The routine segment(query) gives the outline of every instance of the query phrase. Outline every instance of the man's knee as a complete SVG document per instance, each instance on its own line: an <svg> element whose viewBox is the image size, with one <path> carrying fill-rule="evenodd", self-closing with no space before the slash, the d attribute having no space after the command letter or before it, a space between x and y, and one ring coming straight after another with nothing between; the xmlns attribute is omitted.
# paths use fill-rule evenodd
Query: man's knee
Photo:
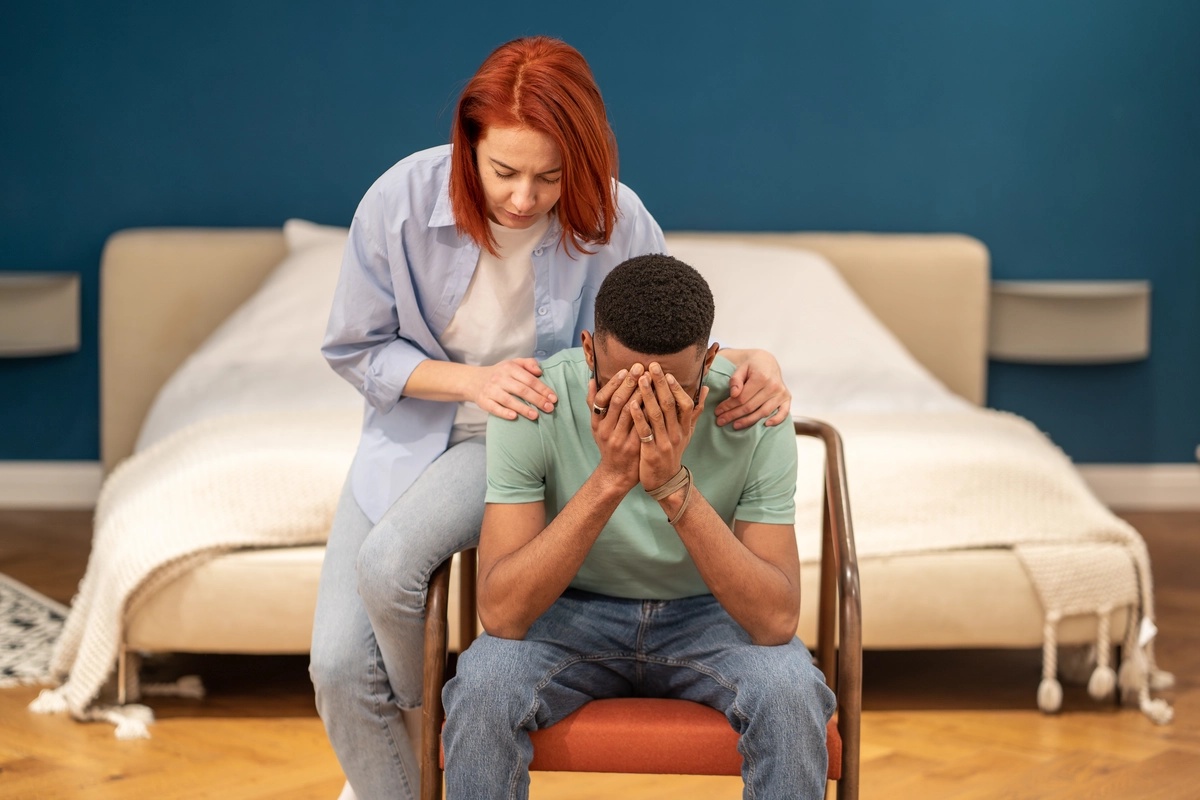
<svg viewBox="0 0 1200 800"><path fill-rule="evenodd" d="M528 713L534 689L526 660L522 656L522 642L492 637L485 634L479 638L460 656L455 677L444 687L443 698L448 717L460 712L472 716L497 714L513 722L513 716L523 716Z"/></svg>
<svg viewBox="0 0 1200 800"><path fill-rule="evenodd" d="M806 709L828 718L836 702L821 673L812 663L807 651L800 646L781 648L767 648L753 662L753 666L745 670L739 681L739 695L766 708L786 708L793 713Z"/></svg>

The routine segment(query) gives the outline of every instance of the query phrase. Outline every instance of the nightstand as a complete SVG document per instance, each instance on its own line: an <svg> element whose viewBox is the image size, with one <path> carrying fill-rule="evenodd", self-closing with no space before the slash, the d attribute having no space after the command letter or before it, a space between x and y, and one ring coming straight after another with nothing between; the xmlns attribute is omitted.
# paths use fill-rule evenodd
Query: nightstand
<svg viewBox="0 0 1200 800"><path fill-rule="evenodd" d="M1146 281L996 281L992 283L989 346L989 357L1000 361L1049 364L1096 364L1130 362L1146 358L1149 353L1150 282Z"/></svg>
<svg viewBox="0 0 1200 800"><path fill-rule="evenodd" d="M78 273L32 272L0 272L0 357L23 357L53 355L75 352L80 349L80 277Z"/></svg>

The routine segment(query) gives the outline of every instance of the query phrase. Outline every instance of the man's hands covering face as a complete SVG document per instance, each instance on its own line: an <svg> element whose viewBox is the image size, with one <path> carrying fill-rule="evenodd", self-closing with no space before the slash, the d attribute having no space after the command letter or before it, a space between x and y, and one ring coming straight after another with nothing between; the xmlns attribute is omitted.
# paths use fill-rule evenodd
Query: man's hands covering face
<svg viewBox="0 0 1200 800"><path fill-rule="evenodd" d="M683 452L687 448L708 393L708 388L703 386L696 404L673 376L663 372L658 362L650 362L648 371L639 364L618 373L598 391L593 382L589 389L589 399L594 407L607 408L606 413L592 415L592 430L601 454L601 468L630 488L639 481L647 491L662 486L680 471Z"/></svg>

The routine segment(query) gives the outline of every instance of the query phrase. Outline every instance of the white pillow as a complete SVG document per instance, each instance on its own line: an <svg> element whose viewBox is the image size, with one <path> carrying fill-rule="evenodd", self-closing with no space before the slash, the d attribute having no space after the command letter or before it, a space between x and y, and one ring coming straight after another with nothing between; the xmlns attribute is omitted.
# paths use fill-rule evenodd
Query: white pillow
<svg viewBox="0 0 1200 800"><path fill-rule="evenodd" d="M344 227L325 225L305 220L293 218L286 220L283 226L283 232L287 248L290 253L295 253L308 248L329 244L336 244L344 246L348 237L348 229Z"/></svg>
<svg viewBox="0 0 1200 800"><path fill-rule="evenodd" d="M254 294L226 319L165 383L146 418L137 443L139 450L198 420L223 414L306 410L361 409L361 399L357 392L328 366L320 352L346 240L346 230L289 220L285 228L289 251Z"/></svg>
<svg viewBox="0 0 1200 800"><path fill-rule="evenodd" d="M781 363L784 379L793 394L793 414L805 415L836 411L905 411L961 408L964 402L939 383L868 309L829 261L814 252L799 249L667 234L666 239L669 253L697 269L709 283L717 306L713 338L724 346L761 348L770 351Z"/></svg>

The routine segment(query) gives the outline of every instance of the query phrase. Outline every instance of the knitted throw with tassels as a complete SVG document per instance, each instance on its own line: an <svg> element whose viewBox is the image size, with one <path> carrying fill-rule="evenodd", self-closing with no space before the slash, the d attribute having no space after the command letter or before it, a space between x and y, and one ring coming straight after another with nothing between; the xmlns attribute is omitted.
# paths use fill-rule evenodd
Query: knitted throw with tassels
<svg viewBox="0 0 1200 800"><path fill-rule="evenodd" d="M1085 614L1097 620L1096 663L1088 690L1097 699L1107 697L1119 684L1124 699L1134 701L1155 723L1169 722L1173 711L1164 700L1151 698L1151 690L1169 687L1172 677L1156 668L1153 653L1153 589L1148 553L1140 534L1098 502L1066 455L1028 421L1009 413L980 409L899 414L830 414L822 417L836 427L843 437L857 552L860 558L979 548L1011 547L1024 566L1045 611L1043 680L1038 692L1038 706L1049 713L1059 709L1063 693L1057 679L1057 626L1063 618ZM799 438L800 466L797 497L797 527L802 560L819 559L819 537L802 534L820 529L821 446L815 439ZM1119 681L1110 664L1112 644L1124 638L1124 656ZM1123 608L1134 623L1125 631L1111 631L1112 614Z"/></svg>
<svg viewBox="0 0 1200 800"><path fill-rule="evenodd" d="M123 462L104 483L97 505L93 543L88 566L52 658L51 669L64 683L43 693L30 707L39 712L69 711L77 720L110 720L121 738L142 738L152 716L144 706L98 706L93 703L114 668L125 616L143 599L204 560L236 548L292 546L324 543L352 456L360 428L359 414L306 412L227 416L201 421L179 431Z"/></svg>

